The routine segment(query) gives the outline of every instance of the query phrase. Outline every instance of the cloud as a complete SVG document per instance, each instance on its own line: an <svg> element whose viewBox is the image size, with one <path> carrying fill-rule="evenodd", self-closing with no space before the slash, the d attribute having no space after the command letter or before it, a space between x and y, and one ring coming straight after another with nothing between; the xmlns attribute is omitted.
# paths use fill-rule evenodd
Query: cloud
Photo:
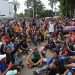
<svg viewBox="0 0 75 75"><path fill-rule="evenodd" d="M20 7L17 12L18 13L24 13L24 11L26 8L26 6L24 4L26 0L16 0L20 3ZM41 0L44 5L45 5L46 9L50 9L52 8L48 5L49 1L47 0ZM58 7L59 3L58 2L56 6Z"/></svg>
<svg viewBox="0 0 75 75"><path fill-rule="evenodd" d="M18 0L18 1L20 4L20 6L17 12L18 13L22 13L23 12L24 13L25 8L26 8L24 4L25 2L25 0Z"/></svg>

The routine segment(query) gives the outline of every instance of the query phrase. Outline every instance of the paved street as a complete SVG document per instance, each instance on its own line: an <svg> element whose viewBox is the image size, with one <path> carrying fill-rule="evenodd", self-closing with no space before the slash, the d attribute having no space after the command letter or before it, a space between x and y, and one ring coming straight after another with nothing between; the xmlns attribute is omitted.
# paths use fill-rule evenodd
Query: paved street
<svg viewBox="0 0 75 75"><path fill-rule="evenodd" d="M24 60L25 68L23 70L22 68L21 75L33 75L33 72L31 71L34 71L39 68L28 69L27 64L26 66L25 62ZM47 57L49 58L52 54L48 49L47 52ZM42 47L46 44L46 40L45 42L41 43L41 45L38 45L38 48ZM30 48L32 48L32 49L36 47L33 45L31 45ZM25 56L24 55L24 57L25 57Z"/></svg>

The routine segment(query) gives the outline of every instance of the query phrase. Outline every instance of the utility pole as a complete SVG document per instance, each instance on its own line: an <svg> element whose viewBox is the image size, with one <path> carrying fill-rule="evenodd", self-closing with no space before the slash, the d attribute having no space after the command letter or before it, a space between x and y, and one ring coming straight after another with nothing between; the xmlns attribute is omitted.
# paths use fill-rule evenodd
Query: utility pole
<svg viewBox="0 0 75 75"><path fill-rule="evenodd" d="M33 1L33 19L34 17L34 0Z"/></svg>
<svg viewBox="0 0 75 75"><path fill-rule="evenodd" d="M54 3L55 5L55 16L57 15L56 12L56 8L57 10L56 5L56 3Z"/></svg>
<svg viewBox="0 0 75 75"><path fill-rule="evenodd" d="M17 10L16 1L15 0L13 1L14 9L14 22L16 19L16 14Z"/></svg>

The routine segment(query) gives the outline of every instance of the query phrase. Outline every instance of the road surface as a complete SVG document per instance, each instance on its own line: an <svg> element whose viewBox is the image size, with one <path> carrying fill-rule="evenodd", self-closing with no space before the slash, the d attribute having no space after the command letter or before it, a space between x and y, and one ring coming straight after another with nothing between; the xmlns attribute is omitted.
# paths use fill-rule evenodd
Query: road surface
<svg viewBox="0 0 75 75"><path fill-rule="evenodd" d="M27 64L26 66L25 59L24 58L24 62L25 67L21 70L20 75L33 75L33 71L38 70L36 69L40 69L38 68L28 69ZM41 43L41 46L40 43L37 47L37 48L44 47L42 46L46 45L47 41L43 41L45 42ZM52 54L48 49L47 51L46 55L47 53L47 58L51 58L49 57L52 56ZM30 48L33 49L36 47L33 45L31 45ZM26 56L23 57L25 58Z"/></svg>

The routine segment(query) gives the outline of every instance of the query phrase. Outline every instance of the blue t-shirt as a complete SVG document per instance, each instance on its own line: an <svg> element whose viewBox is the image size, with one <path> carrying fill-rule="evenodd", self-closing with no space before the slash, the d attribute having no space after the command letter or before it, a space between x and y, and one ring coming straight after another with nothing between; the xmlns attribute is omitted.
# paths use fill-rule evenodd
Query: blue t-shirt
<svg viewBox="0 0 75 75"><path fill-rule="evenodd" d="M57 60L60 62L62 63L60 64L62 64L68 60L68 57L58 56ZM54 59L54 57L51 57L49 61L47 63L48 65L52 63L53 63Z"/></svg>
<svg viewBox="0 0 75 75"><path fill-rule="evenodd" d="M13 51L15 47L14 44L10 44L10 47Z"/></svg>
<svg viewBox="0 0 75 75"><path fill-rule="evenodd" d="M7 26L7 22L5 20L4 25L5 28Z"/></svg>
<svg viewBox="0 0 75 75"><path fill-rule="evenodd" d="M2 73L6 71L7 67L7 64L0 64L0 70Z"/></svg>

